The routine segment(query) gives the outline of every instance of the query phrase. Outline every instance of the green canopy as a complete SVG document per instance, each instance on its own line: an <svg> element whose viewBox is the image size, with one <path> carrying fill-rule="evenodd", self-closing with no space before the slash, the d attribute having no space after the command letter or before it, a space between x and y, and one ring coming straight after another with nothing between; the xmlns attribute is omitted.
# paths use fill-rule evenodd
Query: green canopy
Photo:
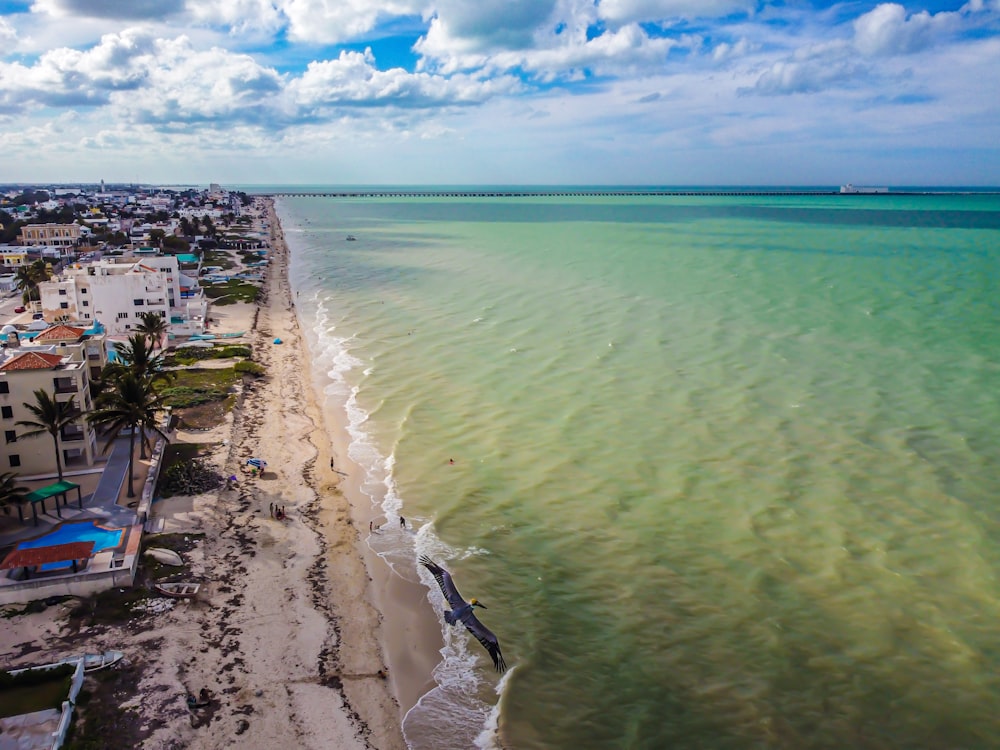
<svg viewBox="0 0 1000 750"><path fill-rule="evenodd" d="M61 518L59 508L58 497L62 496L64 505L68 502L66 495L69 491L76 488L78 497L78 503L81 510L83 509L82 502L82 497L79 484L63 480L33 491L27 494L23 501L31 504L36 527L38 523L36 503L42 503L42 512L46 513L45 500L51 497L56 497L56 514Z"/></svg>

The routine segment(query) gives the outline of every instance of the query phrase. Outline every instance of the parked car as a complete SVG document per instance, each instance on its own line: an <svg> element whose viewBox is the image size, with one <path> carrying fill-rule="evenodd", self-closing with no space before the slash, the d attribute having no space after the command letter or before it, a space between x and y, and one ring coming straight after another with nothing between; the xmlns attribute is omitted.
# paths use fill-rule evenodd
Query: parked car
<svg viewBox="0 0 1000 750"><path fill-rule="evenodd" d="M35 320L41 320L44 318L44 314L40 312L37 312L32 315L32 319Z"/></svg>
<svg viewBox="0 0 1000 750"><path fill-rule="evenodd" d="M14 312L17 313L22 313L26 311L26 308L23 306L19 306L14 308Z"/></svg>

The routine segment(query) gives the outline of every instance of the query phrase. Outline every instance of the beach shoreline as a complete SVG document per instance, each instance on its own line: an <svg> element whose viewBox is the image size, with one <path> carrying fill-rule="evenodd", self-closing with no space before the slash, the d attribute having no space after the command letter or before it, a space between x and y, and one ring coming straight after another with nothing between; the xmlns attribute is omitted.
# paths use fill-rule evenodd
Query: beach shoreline
<svg viewBox="0 0 1000 750"><path fill-rule="evenodd" d="M346 498L351 510L351 518L357 529L357 550L364 562L370 584L369 596L373 605L380 613L380 641L384 651L391 688L400 708L400 720L435 684L433 672L441 660L440 652L443 646L439 622L428 605L426 586L414 580L408 580L392 570L367 542L370 535L369 524L393 526L397 518L388 519L362 490L364 470L350 459L350 437L342 403L328 403L324 389L330 377L316 370L309 343L303 337L301 345L312 379L314 411L321 423L314 436L314 442L321 455L317 464L330 467L338 492ZM275 210L278 241L290 252ZM302 310L295 306L299 324L306 325ZM290 270L290 261L285 267L286 279ZM296 290L292 289L292 301L296 298Z"/></svg>
<svg viewBox="0 0 1000 750"><path fill-rule="evenodd" d="M236 483L208 493L157 500L150 517L184 547L185 578L202 583L196 598L187 601L151 597L113 622L71 618L80 600L11 616L0 635L0 667L13 668L111 648L126 654L107 684L119 685L101 698L112 703L99 709L114 716L117 740L152 750L277 747L405 750L401 709L394 692L405 680L390 675L384 653L382 619L356 519L358 512L345 495L326 421L317 401L308 349L302 338L288 275L289 254L272 201L266 201L272 248L265 282L257 305L230 306L213 320L213 333L244 329L265 375L245 380L225 423L206 431L176 430L172 442L197 443L204 460L224 476L236 475ZM248 457L264 457L267 470L255 476L244 470ZM135 587L147 586L142 566ZM193 708L189 696L209 696ZM285 510L284 520L274 516L276 506ZM76 720L85 721L93 703ZM144 541L156 547L155 533Z"/></svg>
<svg viewBox="0 0 1000 750"><path fill-rule="evenodd" d="M413 570L397 573L368 545L369 523L387 520L363 491L364 471L349 460L350 436L344 406L326 402L324 373L317 371L290 279L290 253L273 199L264 199L271 246L265 281L257 304L241 303L212 310L210 332L220 334L242 331L265 375L244 380L224 422L208 430L176 429L171 442L195 444L204 460L224 476L236 475L235 485L198 495L158 499L149 517L184 547L185 579L201 583L196 599L167 600L154 596L119 622L95 624L72 617L80 600L10 618L0 634L0 668L14 668L112 648L125 652L114 681L130 685L113 693L117 704L103 708L119 716L132 745L152 749L269 748L281 743L299 748L406 750L402 725L407 711L435 684L433 675L442 647L440 625ZM251 456L267 460L266 471L251 476L245 463ZM188 697L210 694L209 705L191 709ZM152 585L141 566L133 588ZM394 517L382 533L401 532ZM145 546L156 546L157 534L144 537ZM283 521L273 515L279 506L286 512Z"/></svg>

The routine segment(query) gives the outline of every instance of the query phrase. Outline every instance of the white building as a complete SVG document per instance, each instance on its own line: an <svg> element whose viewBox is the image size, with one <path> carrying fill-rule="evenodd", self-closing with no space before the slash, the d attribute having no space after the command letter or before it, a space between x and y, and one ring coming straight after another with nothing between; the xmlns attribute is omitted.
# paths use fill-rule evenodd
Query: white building
<svg viewBox="0 0 1000 750"><path fill-rule="evenodd" d="M15 424L20 420L34 421L35 417L22 404L35 402L34 390L43 389L59 401L73 401L79 418L60 432L57 442L63 468L69 470L92 466L100 457L97 447L96 432L84 416L94 408L90 390L90 380L98 375L107 361L103 334L90 335L84 329L65 326L55 326L44 331L33 341L22 344L10 333L0 352L0 427L4 433L4 440L0 442L0 471L14 471L24 476L56 474L55 452L49 435L24 440L23 434L31 429Z"/></svg>
<svg viewBox="0 0 1000 750"><path fill-rule="evenodd" d="M109 258L90 265L75 264L63 271L57 279L40 284L41 310L46 321L72 320L85 322L100 321L111 335L128 334L140 325L143 314L153 311L172 324L182 320L183 332L203 332L207 311L207 302L196 280L180 272L176 256L151 256L138 260L134 258Z"/></svg>

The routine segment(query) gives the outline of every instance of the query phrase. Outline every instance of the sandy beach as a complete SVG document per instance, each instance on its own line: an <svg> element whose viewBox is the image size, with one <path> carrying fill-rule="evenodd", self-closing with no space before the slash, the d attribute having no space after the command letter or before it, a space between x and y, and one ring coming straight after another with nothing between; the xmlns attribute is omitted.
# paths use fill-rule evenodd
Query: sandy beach
<svg viewBox="0 0 1000 750"><path fill-rule="evenodd" d="M389 580L389 571L369 558L359 528L367 535L365 508L350 505L351 470L344 471L336 447L340 430L325 425L289 288L287 250L276 217L271 209L272 252L264 293L258 305L229 306L212 322L215 330L249 330L255 359L267 369L267 376L248 382L225 424L205 433L177 433L174 440L211 445L209 459L222 472L240 477L236 487L192 497L177 497L155 502L152 517L164 519L164 532L191 534L187 557L193 578L204 582L197 598L162 611L142 613L123 625L70 628L65 606L8 619L0 636L0 666L13 667L111 647L124 651L135 689L117 692L130 737L144 748L294 747L299 748L406 748L401 731L401 714L426 689L434 662L433 618L428 614L419 586ZM253 478L239 469L254 455L268 461L264 474ZM204 690L212 697L209 706L191 712L185 699ZM269 513L272 506L284 507L288 518L278 521ZM380 609L388 604L394 612L386 629Z"/></svg>

